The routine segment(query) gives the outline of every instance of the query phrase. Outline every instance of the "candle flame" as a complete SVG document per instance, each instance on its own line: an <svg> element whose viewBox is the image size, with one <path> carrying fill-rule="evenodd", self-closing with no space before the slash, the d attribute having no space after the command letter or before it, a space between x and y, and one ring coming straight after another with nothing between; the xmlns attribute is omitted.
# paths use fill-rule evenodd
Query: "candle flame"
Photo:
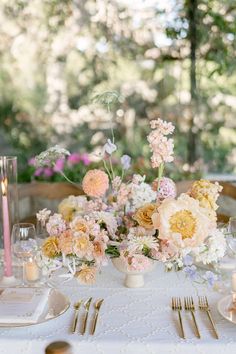
<svg viewBox="0 0 236 354"><path fill-rule="evenodd" d="M1 182L2 193L5 197L7 194L7 188L8 182L7 178L3 178L3 180Z"/></svg>

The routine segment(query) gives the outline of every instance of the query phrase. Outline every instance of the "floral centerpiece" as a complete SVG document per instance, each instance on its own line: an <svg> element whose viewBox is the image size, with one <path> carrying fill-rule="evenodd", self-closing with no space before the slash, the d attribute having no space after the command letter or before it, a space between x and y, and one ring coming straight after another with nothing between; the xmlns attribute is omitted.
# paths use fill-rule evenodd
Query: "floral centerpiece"
<svg viewBox="0 0 236 354"><path fill-rule="evenodd" d="M151 160L151 166L159 171L156 178L150 186L145 181L145 176L135 175L129 180L125 180L125 173L130 169L131 159L128 155L123 155L120 159L122 170L121 175L115 175L112 164L112 155L118 150L113 140L108 139L103 149L103 156L104 169L96 169L88 170L82 181L82 185L85 195L76 197L71 196L61 202L58 208L58 213L54 214L45 209L37 214L39 221L45 225L49 236L45 241L42 247L42 253L45 260L48 264L66 266L72 276L76 277L80 282L89 284L95 281L96 272L108 262L109 257L119 259L125 269L129 272L144 272L156 261L165 263L167 269L176 268L183 268L192 278L196 278L196 268L193 260L207 264L216 261L223 256L226 248L224 236L217 228L217 199L222 188L218 183L214 183L204 180L194 182L190 190L176 198L177 193L175 183L170 179L163 176L165 164L173 161L173 154L174 142L170 136L174 131L174 124L158 119L150 121L151 131L147 138L152 153ZM37 166L48 164L54 166L56 159L69 155L68 151L58 148L52 148L36 157ZM208 272L200 279L212 283L215 278L214 273Z"/></svg>

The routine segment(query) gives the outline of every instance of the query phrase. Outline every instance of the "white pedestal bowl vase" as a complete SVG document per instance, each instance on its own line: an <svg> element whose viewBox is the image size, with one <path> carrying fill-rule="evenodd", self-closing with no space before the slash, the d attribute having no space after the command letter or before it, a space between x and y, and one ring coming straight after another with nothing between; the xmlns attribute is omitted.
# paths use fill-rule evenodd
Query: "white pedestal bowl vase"
<svg viewBox="0 0 236 354"><path fill-rule="evenodd" d="M155 267L157 262L150 259L150 266L146 269L142 271L128 270L126 265L122 259L120 258L112 258L112 262L116 269L121 272L125 274L126 276L125 275L124 285L129 288L136 288L143 287L144 285L144 274L151 272Z"/></svg>

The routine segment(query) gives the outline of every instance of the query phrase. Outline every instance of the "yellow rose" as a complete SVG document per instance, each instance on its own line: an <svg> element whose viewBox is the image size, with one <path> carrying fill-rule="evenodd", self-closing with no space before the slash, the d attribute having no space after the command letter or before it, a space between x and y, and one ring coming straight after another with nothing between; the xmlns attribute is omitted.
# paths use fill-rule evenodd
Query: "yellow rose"
<svg viewBox="0 0 236 354"><path fill-rule="evenodd" d="M49 236L44 242L42 246L42 250L43 254L47 257L52 258L58 255L59 253L58 242L58 238L54 236Z"/></svg>
<svg viewBox="0 0 236 354"><path fill-rule="evenodd" d="M154 228L152 219L152 215L157 211L157 205L155 204L153 204L149 203L151 204L146 204L142 207L137 210L134 216L134 220L136 220L137 221L139 225L147 229L152 229Z"/></svg>

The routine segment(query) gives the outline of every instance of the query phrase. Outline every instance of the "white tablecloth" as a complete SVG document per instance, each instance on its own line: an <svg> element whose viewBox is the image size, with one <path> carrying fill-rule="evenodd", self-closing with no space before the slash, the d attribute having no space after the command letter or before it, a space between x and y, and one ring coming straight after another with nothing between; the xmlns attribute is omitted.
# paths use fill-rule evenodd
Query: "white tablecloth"
<svg viewBox="0 0 236 354"><path fill-rule="evenodd" d="M61 291L69 296L72 303L81 298L85 299L92 296L94 300L98 298L104 298L105 300L101 310L97 330L94 336L89 335L71 334L70 329L73 316L73 306L62 316L49 322L39 325L15 329L0 329L0 354L43 354L45 346L52 341L61 340L68 341L73 347L73 354L179 354L207 354L211 353L218 354L229 354L236 353L236 327L222 318L218 313L216 307L218 299L223 296L204 287L194 285L181 273L164 273L162 266L158 265L152 273L145 275L145 287L140 289L128 289L122 286L123 276L111 266L104 269L95 286L91 287L80 286L74 280L60 287ZM189 313L183 312L184 325L186 330L187 340L180 339L178 332L177 312L173 314L170 308L170 300L172 296L182 296L193 295L197 304L197 294L203 295L207 294L212 308L212 312L220 335L220 340L215 340L206 315L197 310L196 315L202 336L201 340L196 338L192 329L192 321ZM90 326L93 313L93 308L88 321Z"/></svg>

